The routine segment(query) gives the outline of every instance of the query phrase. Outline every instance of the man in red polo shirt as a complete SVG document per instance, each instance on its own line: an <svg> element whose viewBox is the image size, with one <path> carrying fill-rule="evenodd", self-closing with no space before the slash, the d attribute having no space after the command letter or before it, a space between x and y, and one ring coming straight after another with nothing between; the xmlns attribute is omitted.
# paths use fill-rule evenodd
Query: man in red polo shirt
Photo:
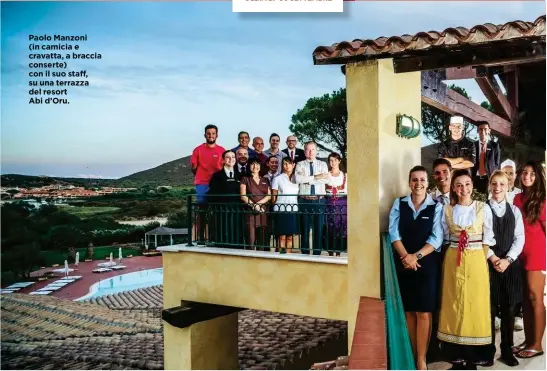
<svg viewBox="0 0 547 371"><path fill-rule="evenodd" d="M194 149L191 158L191 167L195 177L194 181L197 197L197 202L199 206L206 202L206 195L209 188L210 180L213 174L222 168L222 155L225 149L215 143L218 135L218 128L214 125L206 125L204 137L207 141ZM205 226L199 213L196 223L198 228L200 241L204 241L204 234Z"/></svg>
<svg viewBox="0 0 547 371"><path fill-rule="evenodd" d="M222 146L216 144L216 140L218 135L218 128L214 125L207 125L205 128L205 136L206 142L200 145L194 149L191 158L192 171L195 176L195 183L198 203L205 203L205 195L208 190L210 180L213 174L222 168L222 155L225 150Z"/></svg>

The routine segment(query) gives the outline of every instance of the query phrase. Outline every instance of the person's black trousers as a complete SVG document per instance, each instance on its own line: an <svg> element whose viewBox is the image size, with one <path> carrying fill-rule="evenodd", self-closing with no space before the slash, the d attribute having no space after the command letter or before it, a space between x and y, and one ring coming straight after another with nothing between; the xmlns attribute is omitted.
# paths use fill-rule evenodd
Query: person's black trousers
<svg viewBox="0 0 547 371"><path fill-rule="evenodd" d="M321 255L322 247L323 228L325 221L325 198L310 199L306 199L302 197L299 197L298 202L298 209L301 214L301 241L300 250L302 254L309 254L310 251L309 246L309 232L311 227L312 233L313 255Z"/></svg>
<svg viewBox="0 0 547 371"><path fill-rule="evenodd" d="M494 359L496 351L495 339L496 335L495 324L495 318L499 311L501 315L501 320L500 333L501 339L500 350L502 355L512 355L512 351L514 330L514 320L516 312L516 305L510 305L506 300L501 303L499 308L494 305L491 309L491 325L492 335L491 354L491 358Z"/></svg>

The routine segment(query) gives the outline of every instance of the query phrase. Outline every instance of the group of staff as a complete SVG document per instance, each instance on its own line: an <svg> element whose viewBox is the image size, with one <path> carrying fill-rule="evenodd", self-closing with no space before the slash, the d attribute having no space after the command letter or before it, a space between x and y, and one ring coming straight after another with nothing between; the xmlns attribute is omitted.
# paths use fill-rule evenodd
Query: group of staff
<svg viewBox="0 0 547 371"><path fill-rule="evenodd" d="M519 365L517 358L531 358L544 354L541 343L545 329L545 307L543 302L546 264L545 212L545 168L533 160L523 165L517 174L522 191L514 187L514 161L506 161L502 170L494 170L487 181L488 202L473 200L474 177L468 169L453 169L451 161L440 157L434 163L433 168L437 189L429 195L428 170L422 166L416 166L409 171L410 195L395 200L389 216L389 232L395 255L398 279L409 334L417 369L427 370L426 356L432 331L437 326L436 334L444 360L453 364L452 369L474 369L478 366L492 366L496 352L495 339L495 316L501 313L501 361L510 366ZM514 318L522 305L525 339L523 344L513 346Z"/></svg>
<svg viewBox="0 0 547 371"><path fill-rule="evenodd" d="M317 145L313 141L305 143L304 149L296 149L296 138L292 136L287 137L287 147L284 151L279 148L280 136L273 132L270 137L270 149L263 151L264 144L262 138L254 137L253 148L249 147L250 135L243 131L238 134L239 145L233 149L227 150L217 144L218 128L211 124L204 128L206 142L195 148L190 161L194 172L198 208L209 212L209 240L219 247L225 247L270 250L270 235L274 235L280 252L291 253L295 247L294 236L300 236L299 253L320 255L325 246L330 255L339 255L347 249L347 174L340 169L342 157L334 152L328 155L328 164L317 158ZM204 212L198 212L196 221L200 242L204 239Z"/></svg>

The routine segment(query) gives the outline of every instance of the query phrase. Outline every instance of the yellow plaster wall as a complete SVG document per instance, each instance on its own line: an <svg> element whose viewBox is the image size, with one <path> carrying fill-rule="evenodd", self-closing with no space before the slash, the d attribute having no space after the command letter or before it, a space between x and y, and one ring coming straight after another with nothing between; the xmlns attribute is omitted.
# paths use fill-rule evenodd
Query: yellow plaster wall
<svg viewBox="0 0 547 371"><path fill-rule="evenodd" d="M202 322L197 323L189 327L181 329L173 327L164 322L164 333L165 365L165 370L194 369L204 370L211 369L239 369L238 350L238 317L237 312L229 315Z"/></svg>
<svg viewBox="0 0 547 371"><path fill-rule="evenodd" d="M164 297L164 308L179 306L182 300L194 301L253 309L340 320L347 320L347 265L279 259L270 259L228 255L208 254L197 252L163 252L164 279L163 287Z"/></svg>
<svg viewBox="0 0 547 371"><path fill-rule="evenodd" d="M348 180L348 318L350 349L360 297L365 296L375 298L380 298L380 231L386 231L388 227L388 214L394 199L408 193L408 171L415 165L420 164L421 138L407 139L399 138L396 134L396 115L401 112L421 120L421 104L420 73L394 74L391 58L350 64L346 66L347 103L348 111L348 171L351 175Z"/></svg>

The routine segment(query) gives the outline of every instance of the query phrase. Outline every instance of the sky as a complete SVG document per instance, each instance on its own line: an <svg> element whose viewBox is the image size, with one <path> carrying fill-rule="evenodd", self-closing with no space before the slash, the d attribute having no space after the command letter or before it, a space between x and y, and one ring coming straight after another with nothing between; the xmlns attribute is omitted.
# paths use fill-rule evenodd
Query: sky
<svg viewBox="0 0 547 371"><path fill-rule="evenodd" d="M1 2L1 172L37 175L117 178L189 155L194 147L203 142L203 127L215 123L219 128L219 144L229 149L237 145L237 133L241 130L250 131L251 137L262 136L266 141L272 132L280 134L283 142L289 131L292 116L310 97L323 95L346 85L339 66L313 66L312 52L318 46L348 40L407 34L456 26L470 27L487 22L498 24L514 20L532 21L545 12L545 2L409 2L346 2L344 14L232 13L231 2L174 2L129 2ZM69 61L68 70L87 70L90 87L72 87L69 92L70 105L29 105L29 35L88 35L88 41L79 43L81 52L102 54L101 60ZM474 81L458 81L478 104L485 99Z"/></svg>

